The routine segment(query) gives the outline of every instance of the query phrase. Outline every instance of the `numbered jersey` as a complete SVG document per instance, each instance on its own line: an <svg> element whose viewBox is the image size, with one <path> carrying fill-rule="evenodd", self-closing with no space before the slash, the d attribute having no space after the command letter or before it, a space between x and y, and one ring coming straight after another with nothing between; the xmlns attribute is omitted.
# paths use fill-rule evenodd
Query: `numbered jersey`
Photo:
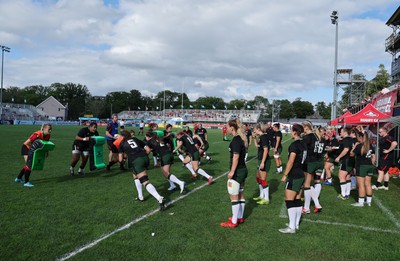
<svg viewBox="0 0 400 261"><path fill-rule="evenodd" d="M293 163L293 166L288 176L292 176L294 178L299 178L305 175L304 174L303 170L305 165L305 163L307 156L307 148L303 140L299 139L297 140L296 140L289 146L288 151L289 159L291 153L295 153L296 155L295 159Z"/></svg>
<svg viewBox="0 0 400 261"><path fill-rule="evenodd" d="M362 145L363 144L356 144L358 145L354 148L353 153L355 154L356 160L356 165L372 165L371 157L375 154L375 152L372 146L372 144L370 144L370 148L368 152L363 154L361 153Z"/></svg>
<svg viewBox="0 0 400 261"><path fill-rule="evenodd" d="M186 135L184 135L179 138L181 139L177 139L183 143L183 145L189 153L195 153L197 150L194 140L190 136Z"/></svg>
<svg viewBox="0 0 400 261"><path fill-rule="evenodd" d="M130 139L122 141L119 148L119 153L126 153L130 162L132 161L138 157L147 156L147 154L144 148L147 145L142 141L140 140L135 137L130 138Z"/></svg>
<svg viewBox="0 0 400 261"><path fill-rule="evenodd" d="M323 156L325 143L319 142L319 140L315 133L309 133L303 137L303 141L307 148L307 157L306 162L313 162L321 160Z"/></svg>

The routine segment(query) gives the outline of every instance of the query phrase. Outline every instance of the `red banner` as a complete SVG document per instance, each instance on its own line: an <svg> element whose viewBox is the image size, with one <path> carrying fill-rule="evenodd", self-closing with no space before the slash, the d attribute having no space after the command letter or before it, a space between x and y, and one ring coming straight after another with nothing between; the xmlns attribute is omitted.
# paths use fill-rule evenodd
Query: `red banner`
<svg viewBox="0 0 400 261"><path fill-rule="evenodd" d="M378 110L386 114L391 115L393 114L393 107L396 101L397 97L397 92L398 90L397 89L384 94L383 94L377 97L372 100L372 105Z"/></svg>

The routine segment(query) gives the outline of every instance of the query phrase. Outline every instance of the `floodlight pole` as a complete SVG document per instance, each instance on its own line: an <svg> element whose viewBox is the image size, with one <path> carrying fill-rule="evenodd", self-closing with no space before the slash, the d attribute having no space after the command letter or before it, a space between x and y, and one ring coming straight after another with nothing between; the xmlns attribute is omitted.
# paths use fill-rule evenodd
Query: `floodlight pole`
<svg viewBox="0 0 400 261"><path fill-rule="evenodd" d="M3 108L3 98L2 94L3 90L3 76L4 58L4 52L10 52L10 48L5 46L0 45L2 53L1 73L1 78L0 95L0 121L2 120Z"/></svg>
<svg viewBox="0 0 400 261"><path fill-rule="evenodd" d="M334 82L333 101L331 109L331 120L333 120L337 118L337 102L338 94L337 77L337 73L338 53L338 23L339 18L338 13L337 11L333 11L330 17L331 17L331 22L336 26L335 39L335 53L334 72Z"/></svg>

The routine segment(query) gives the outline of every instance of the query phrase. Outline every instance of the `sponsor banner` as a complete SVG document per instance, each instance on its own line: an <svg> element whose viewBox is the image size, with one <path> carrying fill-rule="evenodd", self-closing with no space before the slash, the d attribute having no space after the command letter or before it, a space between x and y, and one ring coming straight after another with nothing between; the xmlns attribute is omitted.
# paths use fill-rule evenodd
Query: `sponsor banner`
<svg viewBox="0 0 400 261"><path fill-rule="evenodd" d="M14 120L14 125L41 125L45 123L49 123L53 125L79 125L79 122L73 121L38 121L20 120Z"/></svg>
<svg viewBox="0 0 400 261"><path fill-rule="evenodd" d="M386 114L391 115L393 114L393 107L396 101L397 97L397 89L384 94L377 97L372 100L372 105L378 110Z"/></svg>

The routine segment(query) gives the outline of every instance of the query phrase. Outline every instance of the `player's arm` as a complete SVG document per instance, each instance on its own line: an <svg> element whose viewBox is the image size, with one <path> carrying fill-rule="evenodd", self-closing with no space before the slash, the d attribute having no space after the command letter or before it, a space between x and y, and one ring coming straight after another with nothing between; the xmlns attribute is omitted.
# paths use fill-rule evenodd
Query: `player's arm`
<svg viewBox="0 0 400 261"><path fill-rule="evenodd" d="M197 138L197 141L198 139L201 144L201 147L204 147L204 143L200 136L199 136L196 134L194 134L193 137L193 139Z"/></svg>
<svg viewBox="0 0 400 261"><path fill-rule="evenodd" d="M111 124L108 124L106 130L106 136L110 138L114 139L113 135L110 134L110 132L112 129L112 128Z"/></svg>
<svg viewBox="0 0 400 261"><path fill-rule="evenodd" d="M335 160L335 162L339 162L343 156L344 157L349 151L349 148L345 147L347 148L344 148L342 152L340 154Z"/></svg>
<svg viewBox="0 0 400 261"><path fill-rule="evenodd" d="M283 175L281 179L281 182L285 183L286 181L286 179L292 168L296 157L296 153L295 152L291 152L289 156L288 162L287 162L285 170Z"/></svg>

